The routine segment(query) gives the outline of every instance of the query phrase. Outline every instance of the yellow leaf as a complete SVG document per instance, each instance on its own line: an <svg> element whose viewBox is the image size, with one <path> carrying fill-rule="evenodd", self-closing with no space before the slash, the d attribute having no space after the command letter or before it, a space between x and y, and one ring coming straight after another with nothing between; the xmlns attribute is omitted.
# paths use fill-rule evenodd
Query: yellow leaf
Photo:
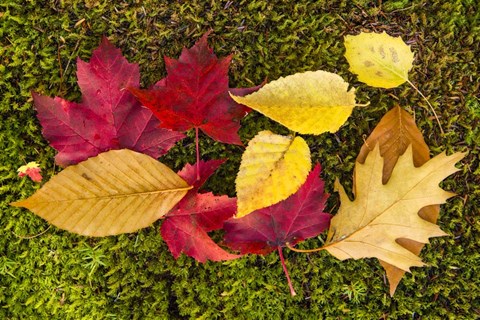
<svg viewBox="0 0 480 320"><path fill-rule="evenodd" d="M421 208L430 205L443 203L454 194L442 190L438 185L444 178L458 170L454 165L465 156L460 152L447 157L445 153L439 155L417 168L413 165L412 156L412 147L409 146L405 154L399 157L387 184L382 184L382 166L383 162L378 145L368 155L364 164L356 163L355 172L355 200L351 202L342 187L338 185L341 202L339 210L332 220L325 249L340 260L375 257L405 271L409 271L410 267L424 265L420 258L396 242L400 238L410 239L422 243L428 243L428 238L447 235L438 226L421 218L418 213Z"/></svg>
<svg viewBox="0 0 480 320"><path fill-rule="evenodd" d="M236 186L238 210L236 217L242 217L255 210L269 206L285 199L289 196L296 192L305 181L311 168L310 150L305 141L300 137L283 136L274 134L269 131L262 131L255 136L249 143L242 157L242 161L240 167L236 180Z"/></svg>
<svg viewBox="0 0 480 320"><path fill-rule="evenodd" d="M350 115L355 105L355 89L348 90L348 84L339 75L323 71L309 71L288 76L268 83L256 92L243 97L231 95L236 102L247 106L282 124L292 130L304 134L313 134L317 135L326 132L336 132L345 122Z"/></svg>
<svg viewBox="0 0 480 320"><path fill-rule="evenodd" d="M350 71L358 75L358 80L374 87L389 88L397 87L408 80L408 73L412 66L414 55L409 46L404 43L400 37L393 37L384 32L382 33L362 33L356 36L346 35L345 42L346 51L345 56L350 65Z"/></svg>
<svg viewBox="0 0 480 320"><path fill-rule="evenodd" d="M45 185L29 198L10 204L19 207L25 207L54 225L60 228L83 235L92 236L104 236L132 232L150 225L168 212L187 192L190 188L184 180L166 166L154 159L146 155L125 149L106 152L75 165L68 167L48 181Z"/></svg>

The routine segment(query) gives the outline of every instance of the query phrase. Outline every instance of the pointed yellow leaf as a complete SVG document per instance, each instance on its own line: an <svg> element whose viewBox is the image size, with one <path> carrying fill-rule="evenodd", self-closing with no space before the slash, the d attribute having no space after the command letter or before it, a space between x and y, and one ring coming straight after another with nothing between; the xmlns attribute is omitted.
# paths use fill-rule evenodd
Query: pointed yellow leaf
<svg viewBox="0 0 480 320"><path fill-rule="evenodd" d="M309 71L288 76L268 83L256 92L243 97L231 95L236 102L247 106L282 124L291 130L304 134L313 134L317 135L326 132L336 132L345 122L350 115L355 105L355 91L352 87L348 92L348 84L339 75L323 71Z"/></svg>
<svg viewBox="0 0 480 320"><path fill-rule="evenodd" d="M58 227L78 234L90 236L104 236L132 232L150 225L168 212L187 192L190 188L186 182L169 168L151 157L140 153L125 149L106 152L75 165L68 167L55 176L33 195L25 200L12 203L11 205L26 208Z"/></svg>
<svg viewBox="0 0 480 320"><path fill-rule="evenodd" d="M283 136L274 134L269 131L262 131L255 136L249 143L242 157L242 161L240 167L236 180L236 186L238 210L236 217L242 217L255 210L269 206L285 199L297 191L302 184L304 183L311 168L310 150L305 141L300 137Z"/></svg>
<svg viewBox="0 0 480 320"><path fill-rule="evenodd" d="M455 164L465 156L461 152L448 156L444 153L437 156L418 168L414 166L412 159L412 147L409 146L405 154L399 157L387 184L382 184L382 169L383 159L380 154L378 145L368 155L364 164L356 163L355 170L355 200L351 201L341 186L337 185L340 196L341 204L338 212L331 221L331 225L325 249L340 260L375 257L405 271L409 271L410 267L424 265L419 257L396 242L400 238L410 239L422 243L428 243L428 238L447 235L438 226L421 218L418 213L421 208L430 205L443 203L454 194L442 190L438 185L444 178L457 171Z"/></svg>
<svg viewBox="0 0 480 320"><path fill-rule="evenodd" d="M345 42L346 51L345 56L350 65L350 71L358 75L358 80L374 87L389 88L397 87L408 80L408 73L412 66L414 55L409 46L404 43L400 37L393 37L384 32L382 33L362 33L356 36L346 35Z"/></svg>

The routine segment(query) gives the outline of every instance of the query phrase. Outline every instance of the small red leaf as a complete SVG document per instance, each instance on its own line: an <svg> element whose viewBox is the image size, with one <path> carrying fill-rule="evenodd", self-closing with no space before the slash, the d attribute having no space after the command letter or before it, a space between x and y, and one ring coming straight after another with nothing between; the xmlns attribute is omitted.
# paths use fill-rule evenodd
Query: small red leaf
<svg viewBox="0 0 480 320"><path fill-rule="evenodd" d="M17 169L18 175L19 177L23 177L28 176L32 181L37 182L41 182L43 178L41 174L41 169L36 162L30 162L26 165L22 166L21 167Z"/></svg>
<svg viewBox="0 0 480 320"><path fill-rule="evenodd" d="M63 167L74 164L111 149L119 149L126 148L147 154L156 158L166 153L176 142L185 136L181 133L159 128L160 123L153 115L151 111L145 108L124 88L139 85L139 68L137 64L131 64L121 55L121 51L115 47L104 37L99 47L93 53L90 62L85 62L77 58L77 73L78 83L82 93L82 103L70 102L58 97L52 98L32 93L40 122L43 128L43 134L53 147L60 152L56 155L56 162Z"/></svg>
<svg viewBox="0 0 480 320"><path fill-rule="evenodd" d="M178 258L182 252L192 257L201 262L206 262L207 260L218 261L235 259L240 256L229 253L220 247L208 236L207 232L222 228L224 221L232 217L236 211L236 199L225 196L215 196L211 193L198 194L198 190L224 161L222 160L213 160L206 162L202 161L199 163L200 173L200 180L197 181L197 166L186 165L178 174L189 184L194 186L187 194L167 215L161 227L161 234L175 258Z"/></svg>
<svg viewBox="0 0 480 320"><path fill-rule="evenodd" d="M229 95L228 78L228 70L232 56L219 59L208 45L207 40L209 33L208 31L191 49L184 48L178 60L166 57L164 58L168 76L155 84L151 89L141 90L132 86L129 90L161 120L161 127L178 131L184 131L194 128L198 128L215 140L226 143L243 145L237 133L240 126L240 120L247 114L250 109L235 102ZM258 89L258 87L242 89L235 89L236 93L245 95Z"/></svg>

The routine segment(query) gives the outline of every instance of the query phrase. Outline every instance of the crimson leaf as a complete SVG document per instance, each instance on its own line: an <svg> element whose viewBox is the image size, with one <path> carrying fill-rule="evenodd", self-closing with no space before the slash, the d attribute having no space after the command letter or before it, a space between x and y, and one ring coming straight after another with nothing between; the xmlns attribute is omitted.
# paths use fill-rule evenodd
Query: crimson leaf
<svg viewBox="0 0 480 320"><path fill-rule="evenodd" d="M228 83L228 70L232 57L231 55L221 59L216 56L208 45L207 40L209 33L208 31L191 49L184 48L178 60L164 57L168 76L156 83L151 89L143 90L132 87L128 89L161 120L161 127L178 131L184 131L194 128L200 129L215 140L226 143L242 145L237 132L240 127L240 120L251 110L235 102L230 96L228 92L230 90L236 94L245 95L258 89L258 87L242 89L229 89Z"/></svg>
<svg viewBox="0 0 480 320"><path fill-rule="evenodd" d="M222 228L224 221L233 216L236 211L236 199L225 196L215 196L211 193L198 193L199 188L204 184L207 179L224 161L220 160L213 160L207 162L201 161L198 166L200 171L200 180L197 180L197 166L187 165L178 173L187 183L193 187L187 194L167 215L161 227L161 234L175 258L178 258L182 252L192 257L201 262L206 262L207 260L218 261L235 259L240 256L229 253L221 248L209 237L207 232Z"/></svg>
<svg viewBox="0 0 480 320"><path fill-rule="evenodd" d="M126 148L147 154L156 158L166 153L176 142L185 136L181 133L159 128L160 122L153 116L151 111L143 107L125 87L139 85L139 68L137 64L130 64L122 55L120 49L115 48L104 36L100 45L93 53L90 62L85 62L77 58L77 74L78 82L82 95L82 102L78 103L68 101L58 97L52 98L32 93L38 116L43 129L43 135L58 152L55 159L58 165L65 166L75 164L88 158L109 150Z"/></svg>
<svg viewBox="0 0 480 320"><path fill-rule="evenodd" d="M224 223L225 233L225 243L231 248L239 251L243 254L252 253L265 255L275 250L279 252L281 260L290 288L291 294L295 295L283 258L282 247L288 245L292 246L301 241L318 235L329 227L331 215L323 212L328 195L324 193L324 183L319 176L321 168L318 163L308 176L306 181L294 195L278 203L262 209L257 210L239 219L230 219Z"/></svg>

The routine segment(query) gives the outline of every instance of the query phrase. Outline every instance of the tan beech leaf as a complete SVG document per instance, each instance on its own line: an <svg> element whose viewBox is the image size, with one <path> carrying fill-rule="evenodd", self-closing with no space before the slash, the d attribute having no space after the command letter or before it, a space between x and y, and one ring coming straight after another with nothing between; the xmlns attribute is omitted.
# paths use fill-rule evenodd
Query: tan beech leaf
<svg viewBox="0 0 480 320"><path fill-rule="evenodd" d="M455 164L465 156L461 153L456 153L450 156L443 153L430 160L420 167L414 167L412 159L412 146L408 147L405 153L399 157L395 167L387 184L382 184L382 167L383 161L378 145L368 154L364 164L356 163L355 170L355 200L351 201L343 188L337 183L341 204L338 212L332 219L325 249L340 260L375 257L405 271L409 271L411 266L423 266L424 264L419 257L397 243L396 239L405 238L422 243L428 243L430 237L442 236L446 235L438 226L419 217L417 212L425 206L443 203L455 194L443 190L438 186L441 181L451 174L457 171Z"/></svg>
<svg viewBox="0 0 480 320"><path fill-rule="evenodd" d="M380 147L380 152L383 158L383 173L382 180L384 184L388 181L399 156L405 152L410 143L413 149L413 162L415 167L419 167L430 159L429 150L428 146L425 142L422 134L417 127L413 118L409 113L397 105L384 115L373 131L367 139L362 147L358 156L357 161L363 164L367 156L377 143ZM390 287L390 294L392 297L405 272L405 271L380 260L381 265L384 267ZM436 223L439 215L440 205L433 205L422 208L418 213L420 217L432 223ZM396 239L398 243L408 250L417 255L418 255L425 244L408 239Z"/></svg>
<svg viewBox="0 0 480 320"><path fill-rule="evenodd" d="M255 210L269 206L279 202L294 194L306 180L311 168L310 150L306 142L300 137L285 136L274 134L269 131L260 131L249 143L243 155L239 171L236 180L237 204L238 208L236 218L239 218L248 214Z"/></svg>
<svg viewBox="0 0 480 320"><path fill-rule="evenodd" d="M10 204L14 206L27 208L36 214L58 227L79 234L89 236L106 236L132 232L150 225L167 213L174 205L178 203L191 187L181 178L168 167L147 155L125 149L105 152L72 166L68 167L55 176L29 198Z"/></svg>
<svg viewBox="0 0 480 320"><path fill-rule="evenodd" d="M355 88L348 89L349 84L336 74L319 70L314 72L310 71L287 76L270 82L257 91L244 97L231 95L236 102L247 106L282 124L291 130L304 134L311 134L318 135L325 132L336 132L347 120L355 106Z"/></svg>

